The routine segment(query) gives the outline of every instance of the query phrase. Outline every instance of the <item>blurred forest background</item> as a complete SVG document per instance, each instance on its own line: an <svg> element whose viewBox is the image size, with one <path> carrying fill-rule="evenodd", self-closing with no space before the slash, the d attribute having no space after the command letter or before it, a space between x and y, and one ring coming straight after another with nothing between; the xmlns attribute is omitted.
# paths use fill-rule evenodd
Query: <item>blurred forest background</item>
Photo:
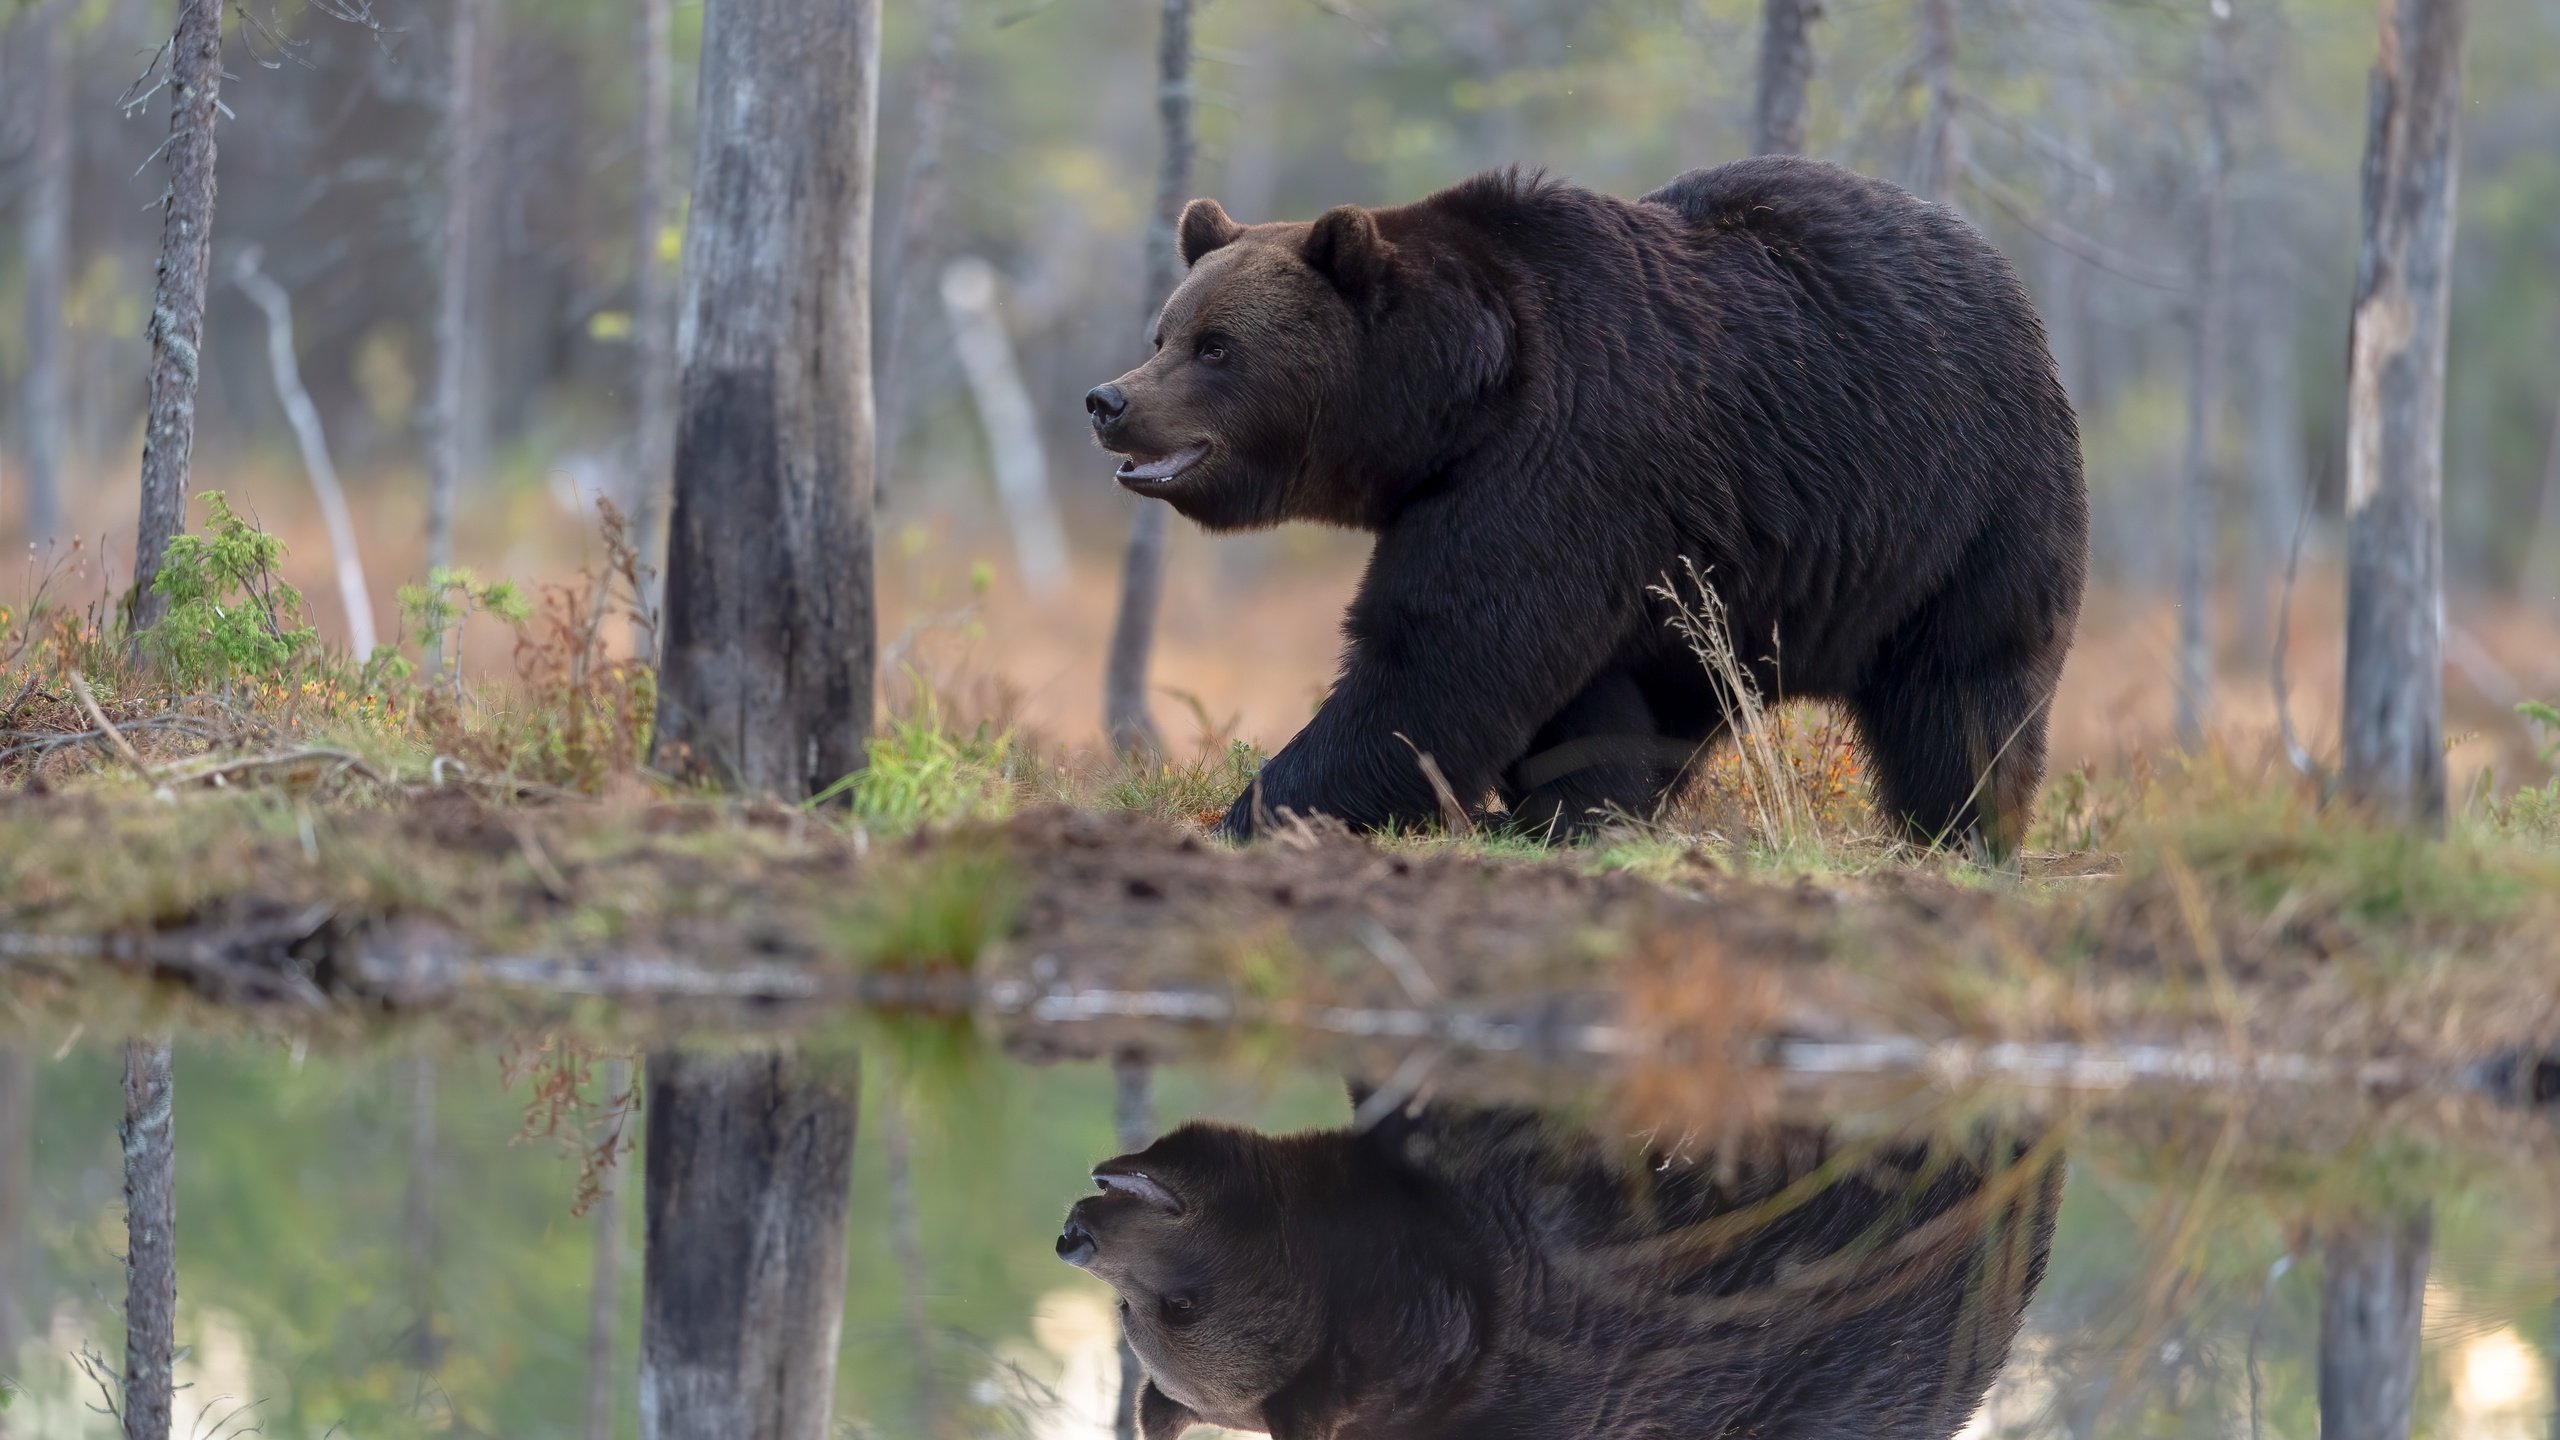
<svg viewBox="0 0 2560 1440"><path fill-rule="evenodd" d="M2270 650L2290 545L2311 516L2291 628L2296 718L2317 748L2335 735L2346 340L2375 7L2371 0L1830 0L1815 25L1804 149L1953 202L2012 257L2036 293L2081 420L2095 499L2095 591L2056 717L2056 764L2111 764L2170 736L2181 496L2199 459L2219 499L2213 550L2214 731L2249 745L2271 732ZM437 445L440 265L463 239L456 559L489 577L556 578L593 559L596 497L631 503L637 348L652 313L637 285L647 6L594 0L477 0L476 42L457 65L453 0L256 0L234 15L194 489L220 489L282 536L324 636L350 633L242 257L290 296L299 373L343 479L376 613L426 569L427 474ZM1155 0L915 0L887 8L875 273L882 367L881 594L885 664L934 653L1052 741L1098 741L1103 657L1130 506L1087 437L1080 395L1142 353L1143 239L1159 166ZM1761 0L1215 0L1195 19L1196 189L1248 221L1412 199L1481 168L1520 163L1627 196L1751 150ZM0 98L0 543L76 535L99 593L129 569L165 106L119 107L171 22L156 0L5 0ZM2445 468L2448 700L2456 780L2531 763L2512 703L2560 692L2560 221L2560 4L2476 0L2464 89ZM1155 683L1268 746L1288 737L1330 679L1339 617L1366 543L1309 530L1217 541L1177 524ZM670 286L680 235L701 9L672 9L670 197L654 246ZM1187 726L1178 700L1158 707L1178 745ZM2230 244L2207 254L2219 205Z"/></svg>

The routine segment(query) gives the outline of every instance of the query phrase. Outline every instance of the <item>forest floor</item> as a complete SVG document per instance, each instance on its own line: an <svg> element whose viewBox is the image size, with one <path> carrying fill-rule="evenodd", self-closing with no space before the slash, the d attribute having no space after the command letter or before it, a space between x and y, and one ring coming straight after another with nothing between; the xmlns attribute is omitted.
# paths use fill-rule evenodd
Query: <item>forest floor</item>
<svg viewBox="0 0 2560 1440"><path fill-rule="evenodd" d="M599 645L625 574L522 597L461 580L418 609L502 614L517 628L517 681L499 686L385 655L364 666L291 638L290 616L243 602L143 670L99 608L0 610L0 1012L100 1015L175 1002L293 1028L361 1027L395 1011L481 1024L791 1026L881 1010L973 1017L1024 1050L1078 1054L1254 1043L1374 1050L1398 1064L1498 1066L1506 1055L1650 1056L1667 1086L1712 1084L1721 1057L1833 1070L1982 1069L2085 1084L2234 1077L2560 1091L2560 781L2476 789L2433 841L2367 823L2274 753L2259 761L2221 752L2053 776L2022 864L2004 871L1886 839L1867 807L1858 751L1838 716L1797 706L1707 763L1671 812L1568 847L1437 833L1369 838L1303 824L1241 851L1206 837L1257 756L1211 733L1187 760L1127 760L1048 747L918 679L889 697L864 771L812 806L740 801L692 791L644 768L654 677ZM251 530L214 528L212 547L255 562Z"/></svg>

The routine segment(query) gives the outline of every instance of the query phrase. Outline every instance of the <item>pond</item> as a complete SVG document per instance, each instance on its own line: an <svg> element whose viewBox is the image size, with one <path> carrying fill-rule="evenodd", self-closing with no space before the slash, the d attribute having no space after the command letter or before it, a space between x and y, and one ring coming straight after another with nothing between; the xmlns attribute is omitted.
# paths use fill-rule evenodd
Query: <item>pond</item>
<svg viewBox="0 0 2560 1440"><path fill-rule="evenodd" d="M1850 1086L1792 1076L1688 1076L1667 1062L1475 1078L1416 1063L1351 1077L1243 1041L1172 1064L1028 1060L960 1025L865 1021L624 1062L547 1041L374 1036L361 1046L238 1033L179 1038L174 1048L179 1378L175 1435L621 1437L640 1433L644 1343L764 1344L727 1308L761 1273L775 1354L809 1356L838 1312L830 1435L1101 1439L1136 1381L1152 1418L1261 1419L1293 1433L1603 1435L1657 1422L1680 1434L2301 1437L2409 1407L2417 1435L2475 1440L2554 1434L2560 1279L2560 1130L2546 1116L2472 1097L2298 1086L2000 1090L1919 1075ZM102 1395L123 1357L123 1047L71 1029L0 1040L0 1363L15 1388L0 1434L34 1440L115 1435ZM839 1309L823 1282L834 1243L846 1278ZM1147 1358L1123 1365L1122 1309Z"/></svg>

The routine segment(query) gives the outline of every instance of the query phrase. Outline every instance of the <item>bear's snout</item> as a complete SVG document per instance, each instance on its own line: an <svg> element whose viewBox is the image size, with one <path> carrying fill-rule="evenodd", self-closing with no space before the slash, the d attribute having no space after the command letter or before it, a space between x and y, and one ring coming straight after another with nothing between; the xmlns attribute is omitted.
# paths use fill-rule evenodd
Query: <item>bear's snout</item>
<svg viewBox="0 0 2560 1440"><path fill-rule="evenodd" d="M1085 398L1085 405L1097 436L1105 436L1126 414L1128 406L1126 394L1117 384L1107 383L1090 391Z"/></svg>
<svg viewBox="0 0 2560 1440"><path fill-rule="evenodd" d="M1065 1224L1056 1245L1056 1251L1060 1259L1072 1265L1082 1267L1088 1264L1097 1252L1098 1245L1094 1235L1072 1216Z"/></svg>

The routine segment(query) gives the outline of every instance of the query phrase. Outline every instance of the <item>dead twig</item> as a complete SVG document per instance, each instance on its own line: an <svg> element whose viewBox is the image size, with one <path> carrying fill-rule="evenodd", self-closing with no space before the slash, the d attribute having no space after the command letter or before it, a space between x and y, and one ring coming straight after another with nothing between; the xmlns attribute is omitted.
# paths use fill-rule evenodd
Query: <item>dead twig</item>
<svg viewBox="0 0 2560 1440"><path fill-rule="evenodd" d="M1420 769L1435 794L1445 827L1460 840L1471 838L1475 830L1474 822L1431 755L1424 752L1406 735L1397 731L1394 736L1408 745L1415 755Z"/></svg>
<svg viewBox="0 0 2560 1440"><path fill-rule="evenodd" d="M161 786L160 778L104 714L82 674L75 670L68 672L68 681L84 710L94 724L146 782L156 787Z"/></svg>

